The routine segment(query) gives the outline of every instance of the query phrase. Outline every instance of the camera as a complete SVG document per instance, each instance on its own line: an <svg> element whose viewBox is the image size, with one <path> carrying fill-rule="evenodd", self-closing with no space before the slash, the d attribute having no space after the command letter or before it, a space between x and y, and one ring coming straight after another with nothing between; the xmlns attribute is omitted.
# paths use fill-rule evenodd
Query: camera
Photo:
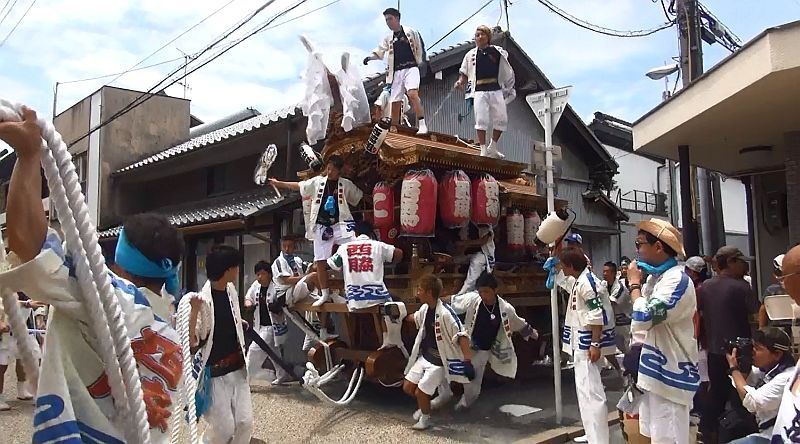
<svg viewBox="0 0 800 444"><path fill-rule="evenodd" d="M749 338L738 337L727 341L725 349L728 354L732 354L734 349L736 349L736 356L739 370L745 374L749 373L753 364L753 341Z"/></svg>

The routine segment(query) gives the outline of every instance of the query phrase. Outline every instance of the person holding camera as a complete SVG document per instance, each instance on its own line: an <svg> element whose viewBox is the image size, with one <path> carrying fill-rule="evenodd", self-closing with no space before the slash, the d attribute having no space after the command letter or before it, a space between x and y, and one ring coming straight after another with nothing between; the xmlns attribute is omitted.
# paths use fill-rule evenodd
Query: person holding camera
<svg viewBox="0 0 800 444"><path fill-rule="evenodd" d="M736 440L732 443L747 444L769 443L772 436L773 428L785 388L793 376L795 369L794 359L791 352L791 340L787 333L776 327L766 327L755 332L752 341L742 341L744 346L738 346L726 355L732 379L740 399L747 410L755 415L758 426L758 432ZM746 368L752 363L752 368Z"/></svg>
<svg viewBox="0 0 800 444"><path fill-rule="evenodd" d="M728 372L729 366L725 355L728 349L728 343L737 338L751 338L751 328L749 322L749 301L753 295L752 290L743 278L748 260L752 260L734 246L722 246L714 257L720 274L702 283L702 296L699 300L698 307L703 323L701 342L706 346L709 383L709 389L700 423L700 429L706 443L716 443L719 426L719 420L728 402L732 409L741 408L741 401L735 394L731 385Z"/></svg>

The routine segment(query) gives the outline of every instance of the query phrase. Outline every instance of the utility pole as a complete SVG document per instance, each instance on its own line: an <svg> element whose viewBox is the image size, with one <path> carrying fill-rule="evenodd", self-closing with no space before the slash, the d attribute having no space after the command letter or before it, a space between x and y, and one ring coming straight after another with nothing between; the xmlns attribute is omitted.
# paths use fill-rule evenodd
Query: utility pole
<svg viewBox="0 0 800 444"><path fill-rule="evenodd" d="M682 204L682 218L687 256L699 254L699 244L697 224L697 209L699 211L703 250L705 255L713 255L719 247L725 243L725 235L722 206L718 197L720 187L718 175L710 173L704 169L691 167L682 161L680 165L680 176L690 175L691 179L687 181L681 180L682 185L688 182L692 185L690 205ZM680 64L684 88L703 74L702 31L697 0L678 0L677 5L677 17L680 46ZM689 160L689 146L680 146L679 157ZM690 208L692 213L686 213Z"/></svg>
<svg viewBox="0 0 800 444"><path fill-rule="evenodd" d="M555 186L553 171L553 134L556 126L566 107L572 87L568 86L562 88L549 90L529 95L525 99L544 129L545 142L546 194L548 213L555 212L554 192ZM554 286L551 290L551 321L554 375L554 385L556 416L556 423L561 424L563 412L561 385L561 360L560 327L558 309L557 286Z"/></svg>

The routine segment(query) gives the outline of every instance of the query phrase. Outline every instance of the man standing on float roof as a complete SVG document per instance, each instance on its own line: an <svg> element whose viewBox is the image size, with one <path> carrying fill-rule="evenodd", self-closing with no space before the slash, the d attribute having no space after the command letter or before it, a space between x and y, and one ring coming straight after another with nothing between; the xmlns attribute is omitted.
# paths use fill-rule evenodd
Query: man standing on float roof
<svg viewBox="0 0 800 444"><path fill-rule="evenodd" d="M516 97L514 72L508 60L508 54L502 47L491 45L492 32L489 27L482 25L475 30L475 40L476 46L465 55L460 68L460 76L454 86L457 89L464 89L466 99L474 99L475 127L481 149L481 156L493 157L503 159L504 155L498 151L499 140L508 123L507 106ZM490 126L492 130L492 135L487 145L486 134Z"/></svg>
<svg viewBox="0 0 800 444"><path fill-rule="evenodd" d="M403 103L403 95L407 95L418 119L418 134L427 134L428 130L424 118L424 111L419 94L420 76L419 65L423 62L425 53L424 46L421 36L418 32L411 28L400 24L401 13L395 8L388 8L383 13L387 25L392 33L385 37L369 56L364 58L363 62L366 66L370 60L381 60L388 53L387 61L388 65L386 83L391 85L392 125L399 125L401 110Z"/></svg>

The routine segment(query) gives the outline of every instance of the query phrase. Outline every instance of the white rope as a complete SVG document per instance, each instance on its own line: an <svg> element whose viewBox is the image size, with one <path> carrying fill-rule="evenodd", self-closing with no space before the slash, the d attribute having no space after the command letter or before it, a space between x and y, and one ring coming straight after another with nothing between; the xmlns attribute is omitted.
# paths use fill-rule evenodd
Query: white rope
<svg viewBox="0 0 800 444"><path fill-rule="evenodd" d="M96 229L89 216L88 211L70 155L64 142L51 123L40 117L37 123L46 142L42 156L42 164L50 191L50 199L54 202L68 249L74 256L76 274L81 291L77 296L85 307L96 341L122 425L122 430L127 442L136 443L148 443L150 439L149 426L140 381L122 312L117 301L98 242ZM22 107L0 98L0 121L21 121ZM3 294L5 305L7 296ZM12 311L20 308L15 306Z"/></svg>
<svg viewBox="0 0 800 444"><path fill-rule="evenodd" d="M347 389L338 401L327 396L320 388L334 379L344 368L343 364L333 366L330 346L325 342L294 313L284 306L283 310L287 317L307 335L318 343L323 346L325 355L327 372L321 376L312 362L306 362L306 371L303 377L303 387L322 401L335 406L340 407L348 405L356 396L363 380L364 372L363 366L359 365L352 375Z"/></svg>
<svg viewBox="0 0 800 444"><path fill-rule="evenodd" d="M193 375L193 359L191 348L189 325L192 295L185 295L178 304L176 320L176 327L180 336L183 358L183 379L179 389L179 402L174 403L171 443L183 442L182 437L184 413L188 418L188 424L190 443L194 444L199 443L197 426L195 396L197 389L197 381ZM183 412L185 405L188 412Z"/></svg>

